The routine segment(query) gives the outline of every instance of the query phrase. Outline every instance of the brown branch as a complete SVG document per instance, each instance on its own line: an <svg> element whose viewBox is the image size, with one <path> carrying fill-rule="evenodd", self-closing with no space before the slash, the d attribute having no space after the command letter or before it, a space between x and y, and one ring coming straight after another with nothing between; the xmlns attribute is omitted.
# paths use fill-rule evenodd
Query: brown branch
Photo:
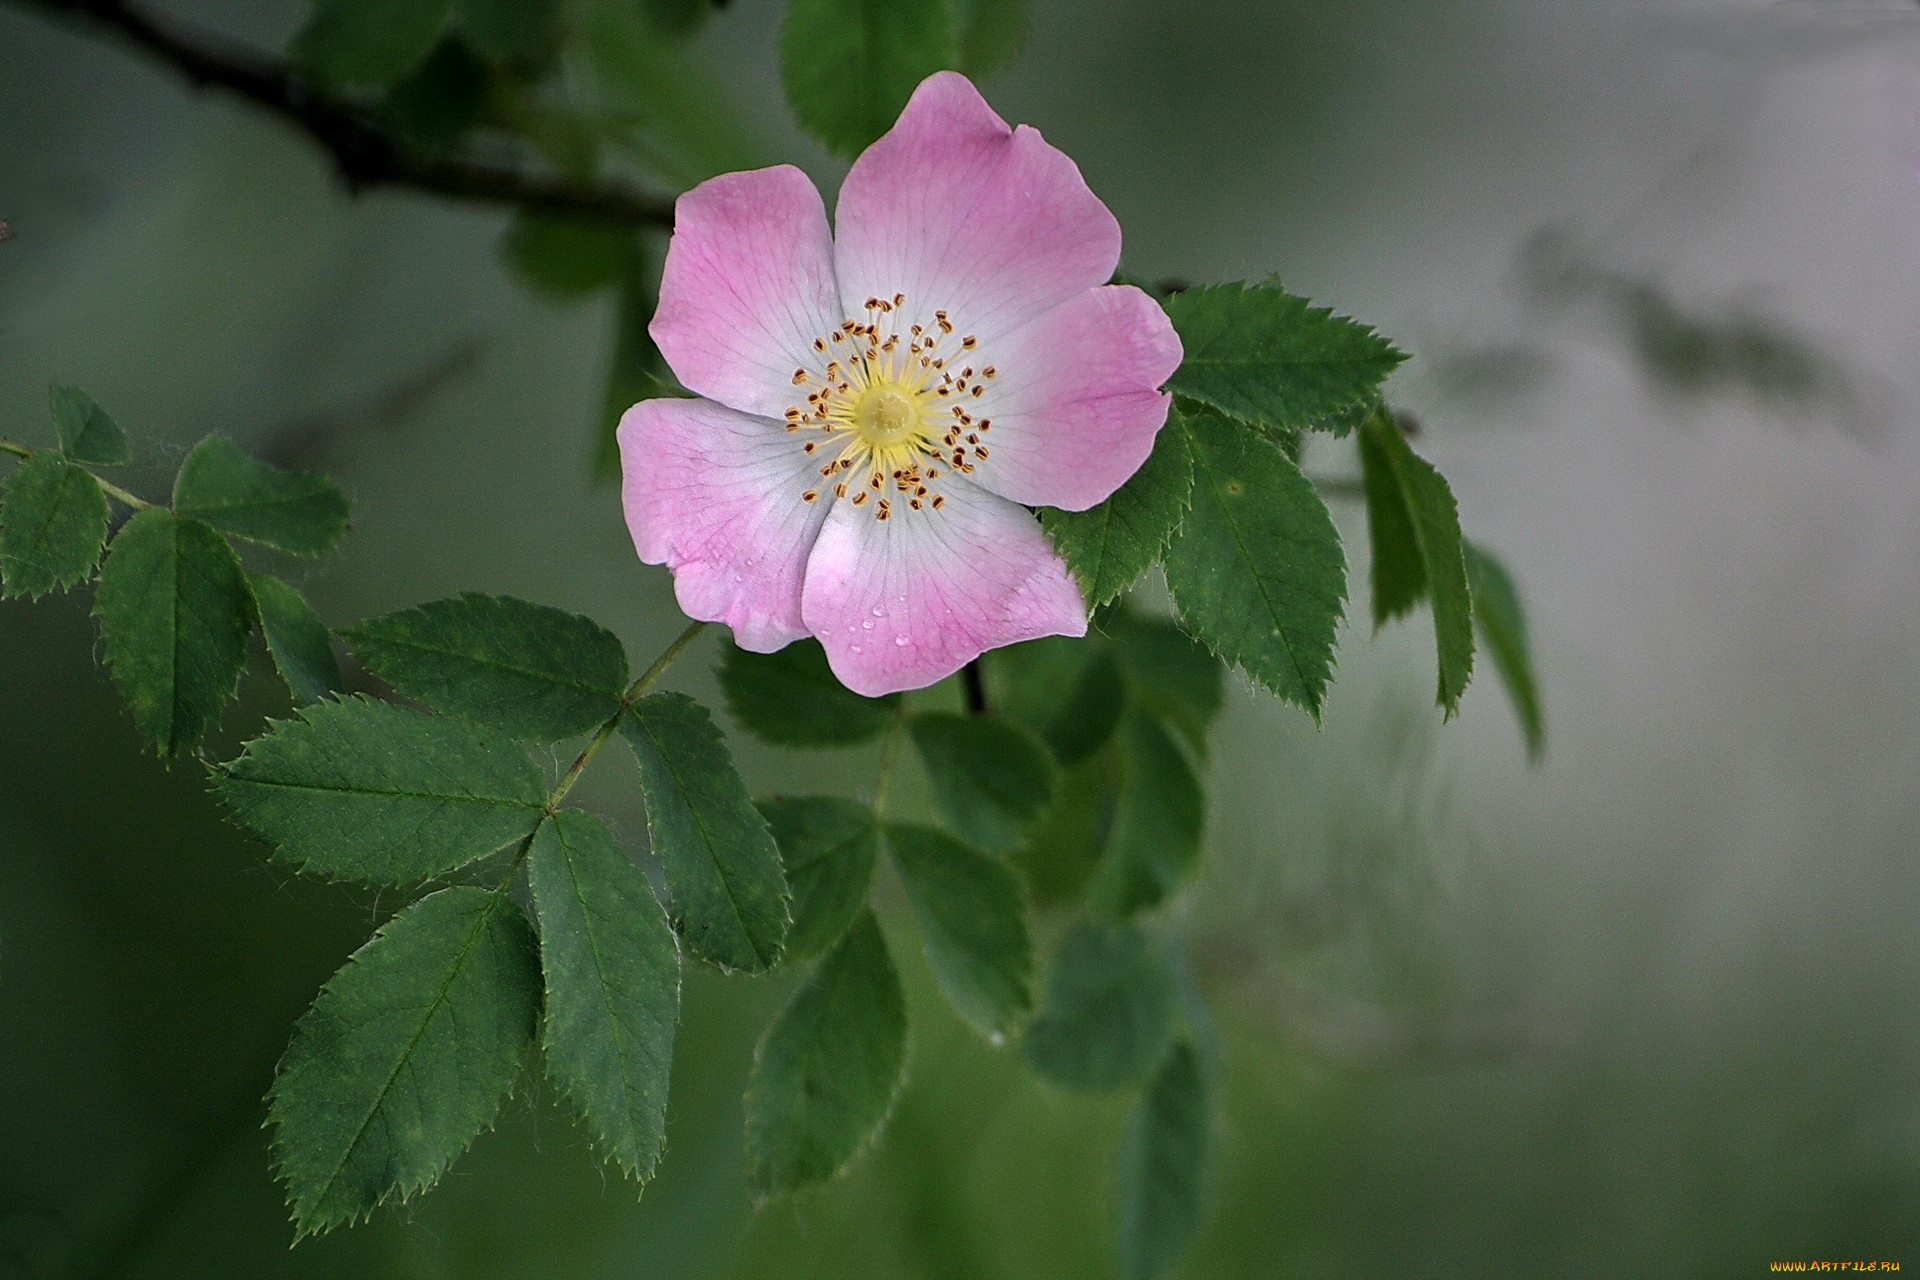
<svg viewBox="0 0 1920 1280"><path fill-rule="evenodd" d="M458 199L511 206L530 211L624 225L672 227L673 207L669 200L627 188L535 174L460 158L433 158L406 151L382 133L361 109L306 82L287 64L147 16L119 0L11 0L15 4L44 13L72 18L110 32L170 67L196 85L223 88L297 125L325 150L351 192L379 186L407 187Z"/></svg>

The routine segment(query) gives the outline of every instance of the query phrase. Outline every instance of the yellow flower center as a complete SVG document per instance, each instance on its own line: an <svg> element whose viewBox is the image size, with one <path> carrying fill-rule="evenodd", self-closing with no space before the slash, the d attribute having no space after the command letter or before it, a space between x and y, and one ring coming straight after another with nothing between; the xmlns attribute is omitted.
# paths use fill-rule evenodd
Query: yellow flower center
<svg viewBox="0 0 1920 1280"><path fill-rule="evenodd" d="M833 494L861 507L872 499L875 518L885 522L902 502L912 511L938 511L946 502L934 483L948 472L968 473L990 455L983 438L992 420L970 413L998 371L991 366L974 367L977 340L971 335L958 336L945 311L936 311L930 324L912 323L902 329L904 294L867 300L865 321L848 320L812 344L814 355L825 358L824 369L795 369L793 387L807 389L804 402L786 409L787 431L803 435L807 454L827 453L817 473ZM822 497L822 487L810 487L802 496L809 504Z"/></svg>

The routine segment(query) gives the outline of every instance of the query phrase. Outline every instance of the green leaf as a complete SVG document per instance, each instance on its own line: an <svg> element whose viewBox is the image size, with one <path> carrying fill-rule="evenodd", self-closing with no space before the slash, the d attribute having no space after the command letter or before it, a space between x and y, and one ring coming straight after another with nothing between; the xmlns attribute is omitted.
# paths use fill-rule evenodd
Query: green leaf
<svg viewBox="0 0 1920 1280"><path fill-rule="evenodd" d="M549 214L522 211L516 214L501 242L502 254L517 276L533 291L555 301L573 302L623 283L640 255L637 240L631 228Z"/></svg>
<svg viewBox="0 0 1920 1280"><path fill-rule="evenodd" d="M1036 903L1047 906L1064 903L1076 897L1099 864L1115 804L1114 765L1109 752L1099 752L1061 771L1057 778L1052 799L1035 824L1025 844L1011 855Z"/></svg>
<svg viewBox="0 0 1920 1280"><path fill-rule="evenodd" d="M841 1169L878 1133L904 1078L906 1013L900 982L873 912L864 909L835 949L823 957L759 1042L745 1097L747 1180L757 1200L822 1183Z"/></svg>
<svg viewBox="0 0 1920 1280"><path fill-rule="evenodd" d="M178 515L195 518L225 533L300 556L316 556L334 548L347 531L349 502L334 480L322 474L282 470L252 458L218 435L209 435L188 455L174 483L174 506Z"/></svg>
<svg viewBox="0 0 1920 1280"><path fill-rule="evenodd" d="M278 857L304 871L334 879L398 885L442 874L532 834L542 819L546 790L539 770L518 744L480 727L358 696L302 707L296 718L277 722L216 776L215 789L240 824L277 850Z"/></svg>
<svg viewBox="0 0 1920 1280"><path fill-rule="evenodd" d="M1184 621L1210 648L1276 694L1317 714L1331 673L1334 637L1345 599L1345 563L1337 531L1313 484L1276 448L1247 429L1208 413L1190 420L1197 468L1194 507L1166 560L1167 581Z"/></svg>
<svg viewBox="0 0 1920 1280"><path fill-rule="evenodd" d="M662 860L680 932L695 955L722 969L761 973L778 963L789 924L789 892L778 852L765 821L752 805L723 740L704 706L683 694L664 693L642 698L622 720L622 730L638 759L653 849Z"/></svg>
<svg viewBox="0 0 1920 1280"><path fill-rule="evenodd" d="M790 0L780 35L781 72L789 104L801 126L835 152L852 157L890 128L918 84L932 73L955 64L954 31L944 0Z"/></svg>
<svg viewBox="0 0 1920 1280"><path fill-rule="evenodd" d="M537 57L553 43L557 35L560 12L559 0L458 0L458 21L466 37L480 53L497 63L509 64Z"/></svg>
<svg viewBox="0 0 1920 1280"><path fill-rule="evenodd" d="M447 26L454 0L314 0L314 11L289 48L289 56L296 65L329 85L382 87L395 82L426 59Z"/></svg>
<svg viewBox="0 0 1920 1280"><path fill-rule="evenodd" d="M847 690L831 671L821 644L808 638L769 654L750 653L729 641L724 645L719 676L731 716L754 735L777 745L803 748L853 745L878 737L893 724L901 698L896 693L872 699Z"/></svg>
<svg viewBox="0 0 1920 1280"><path fill-rule="evenodd" d="M1031 1011L1032 947L1025 920L1025 905L1018 879L1006 865L935 830L919 826L889 825L885 831L886 844L919 921L934 974L946 997L963 1019L996 1045L1015 1032Z"/></svg>
<svg viewBox="0 0 1920 1280"><path fill-rule="evenodd" d="M1521 725L1530 761L1538 761L1544 752L1545 736L1544 715L1530 652L1527 625L1519 593L1508 570L1496 556L1470 541L1463 544L1471 584L1474 616L1480 635L1507 690Z"/></svg>
<svg viewBox="0 0 1920 1280"><path fill-rule="evenodd" d="M995 678L992 705L999 714L1037 733L1064 767L1073 765L1105 745L1118 721L1125 693L1114 657L1097 638L1046 637L996 650L988 657L989 669Z"/></svg>
<svg viewBox="0 0 1920 1280"><path fill-rule="evenodd" d="M531 846L529 876L537 917L546 990L544 1047L548 1070L584 1116L599 1146L630 1178L649 1179L664 1146L669 1079L680 1000L679 946L647 877L621 852L600 820L578 809L560 809L538 829Z"/></svg>
<svg viewBox="0 0 1920 1280"><path fill-rule="evenodd" d="M99 482L85 469L50 451L41 451L26 459L5 482L4 497L0 499L0 573L5 597L26 596L37 599L51 591L68 589L89 580L98 564L108 530L109 510Z"/></svg>
<svg viewBox="0 0 1920 1280"><path fill-rule="evenodd" d="M130 452L127 437L117 422L88 395L76 387L55 385L50 390L50 406L62 454L72 461L94 465L119 465L130 461Z"/></svg>
<svg viewBox="0 0 1920 1280"><path fill-rule="evenodd" d="M840 939L866 900L877 855L879 830L876 817L866 805L830 796L768 799L757 805L775 840L792 893L792 921L781 960L791 965L821 953Z"/></svg>
<svg viewBox="0 0 1920 1280"><path fill-rule="evenodd" d="M1067 935L1054 959L1042 1008L1026 1033L1025 1048L1028 1061L1042 1077L1067 1088L1092 1091L1114 1090L1142 1080L1162 1058L1171 1039L1179 996L1163 947L1136 925L1082 922Z"/></svg>
<svg viewBox="0 0 1920 1280"><path fill-rule="evenodd" d="M1029 23L1026 0L962 0L956 15L959 34L959 68L977 81L1002 68L1025 44Z"/></svg>
<svg viewBox="0 0 1920 1280"><path fill-rule="evenodd" d="M1107 621L1106 627L1123 673L1128 695L1179 730L1196 753L1204 757L1207 749L1206 733L1224 703L1224 672L1219 660L1172 621L1123 612Z"/></svg>
<svg viewBox="0 0 1920 1280"><path fill-rule="evenodd" d="M252 622L252 600L245 573L226 540L203 523L156 507L136 514L114 538L101 572L93 610L102 627L106 659L141 735L161 754L177 754L194 746L237 690Z"/></svg>
<svg viewBox="0 0 1920 1280"><path fill-rule="evenodd" d="M936 809L955 834L969 843L992 852L1007 852L1019 845L1033 819L1044 809L1051 794L1053 767L1044 747L1025 731L999 719L924 712L909 718L909 729L930 780Z"/></svg>
<svg viewBox="0 0 1920 1280"><path fill-rule="evenodd" d="M1108 499L1083 513L1041 508L1041 522L1062 557L1067 561L1090 607L1102 606L1128 589L1162 554L1189 507L1193 485L1193 464L1186 435L1174 420L1159 432L1152 453L1139 470Z"/></svg>
<svg viewBox="0 0 1920 1280"><path fill-rule="evenodd" d="M1426 596L1432 603L1438 651L1438 703L1451 717L1472 673L1474 643L1472 607L1456 503L1446 480L1428 463L1413 452L1395 419L1382 408L1370 417L1361 430L1360 447L1374 556L1374 614L1376 627L1409 610L1415 601Z"/></svg>
<svg viewBox="0 0 1920 1280"><path fill-rule="evenodd" d="M1313 305L1270 282L1256 285L1230 284L1189 289L1169 297L1164 304L1184 347L1184 360L1168 386L1245 422L1275 433L1291 429L1331 425L1338 431L1342 411L1370 398L1404 356L1368 327Z"/></svg>
<svg viewBox="0 0 1920 1280"><path fill-rule="evenodd" d="M271 656L297 705L306 705L342 692L345 687L327 628L296 588L274 576L262 573L249 575L255 606Z"/></svg>
<svg viewBox="0 0 1920 1280"><path fill-rule="evenodd" d="M1196 1048L1184 1038L1175 1044L1131 1114L1122 1141L1117 1167L1119 1250L1123 1274L1130 1280L1156 1280L1172 1272L1204 1220L1213 1153L1214 1103L1212 1082Z"/></svg>
<svg viewBox="0 0 1920 1280"><path fill-rule="evenodd" d="M439 156L451 150L480 120L487 105L488 69L456 38L441 41L429 58L390 89L377 108L377 118L384 131L407 147L430 156Z"/></svg>
<svg viewBox="0 0 1920 1280"><path fill-rule="evenodd" d="M727 0L639 0L640 12L654 29L666 35L683 36L689 34L698 28L712 9Z"/></svg>
<svg viewBox="0 0 1920 1280"><path fill-rule="evenodd" d="M396 1195L401 1201L427 1188L494 1118L516 1079L535 1030L540 984L533 939L525 919L504 893L452 886L431 894L395 916L331 978L296 1027L269 1096L277 1170L288 1186L298 1236L314 1235L359 1218Z"/></svg>
<svg viewBox="0 0 1920 1280"><path fill-rule="evenodd" d="M1205 806L1201 785L1181 748L1154 718L1135 708L1126 715L1119 738L1121 782L1097 898L1105 912L1123 917L1154 908L1172 896L1192 872L1200 852Z"/></svg>
<svg viewBox="0 0 1920 1280"><path fill-rule="evenodd" d="M618 714L629 676L627 658L617 638L589 618L515 598L468 593L366 621L347 635L369 670L400 692L441 710L520 738L552 742L592 730Z"/></svg>

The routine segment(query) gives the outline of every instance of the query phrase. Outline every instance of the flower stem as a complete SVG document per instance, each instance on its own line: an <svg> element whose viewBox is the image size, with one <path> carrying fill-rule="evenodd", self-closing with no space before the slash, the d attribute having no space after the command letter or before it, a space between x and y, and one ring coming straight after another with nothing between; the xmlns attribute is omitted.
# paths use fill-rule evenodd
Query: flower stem
<svg viewBox="0 0 1920 1280"><path fill-rule="evenodd" d="M104 492L135 511L144 511L155 505L95 474L94 477ZM8 439L0 439L0 450L17 456L23 459L31 458L38 450Z"/></svg>

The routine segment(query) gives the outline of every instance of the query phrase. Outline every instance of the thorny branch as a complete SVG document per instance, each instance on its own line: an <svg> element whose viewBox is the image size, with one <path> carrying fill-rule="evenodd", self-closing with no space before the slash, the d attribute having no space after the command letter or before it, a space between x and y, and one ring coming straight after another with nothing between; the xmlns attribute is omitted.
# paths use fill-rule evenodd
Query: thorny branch
<svg viewBox="0 0 1920 1280"><path fill-rule="evenodd" d="M307 82L285 63L154 18L118 0L10 0L30 10L70 18L112 34L174 69L196 85L222 88L277 114L308 133L328 154L345 185L354 192L380 186L406 187L464 200L512 206L530 211L622 225L671 227L672 201L624 187L537 174L458 157L435 158L407 151L388 138L360 108Z"/></svg>

